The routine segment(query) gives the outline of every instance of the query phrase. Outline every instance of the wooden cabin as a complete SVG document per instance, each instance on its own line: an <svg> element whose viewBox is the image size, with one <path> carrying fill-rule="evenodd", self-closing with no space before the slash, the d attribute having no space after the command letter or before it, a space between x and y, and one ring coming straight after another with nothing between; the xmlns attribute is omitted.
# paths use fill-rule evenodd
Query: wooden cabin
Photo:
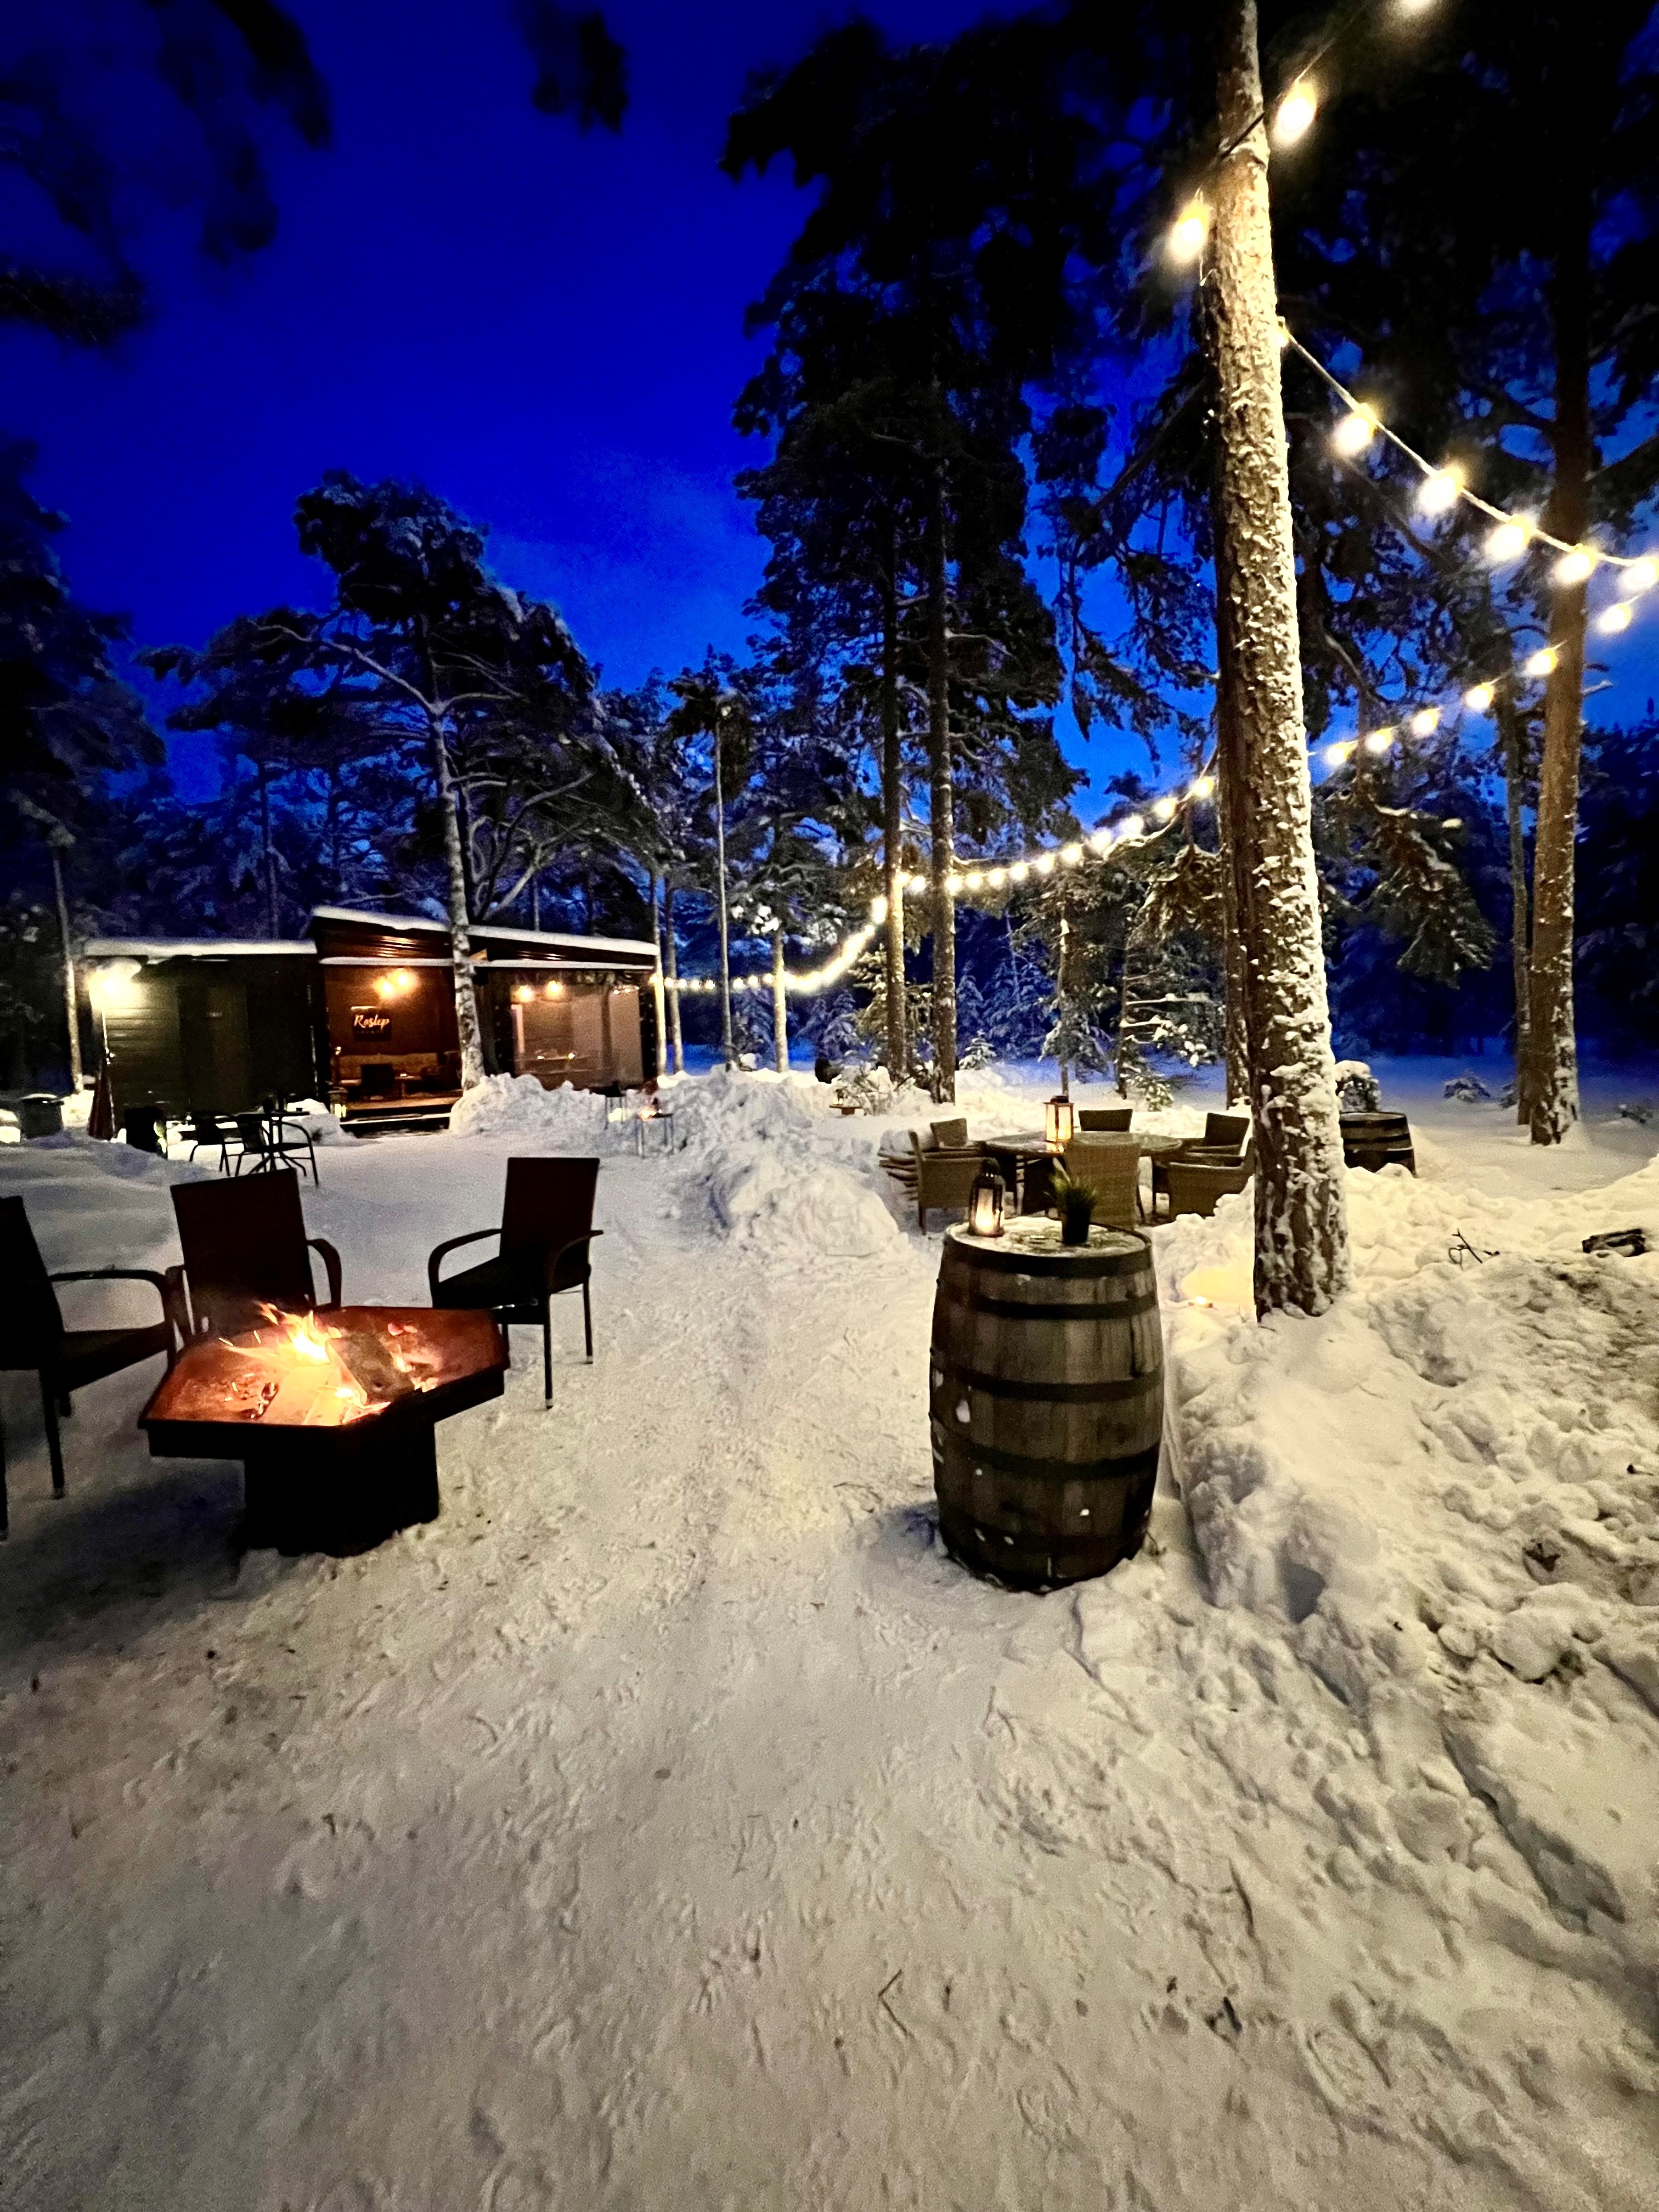
<svg viewBox="0 0 1659 2212"><path fill-rule="evenodd" d="M278 943L106 939L88 944L80 965L85 1016L109 1068L116 1115L136 1104L175 1117L198 1109L231 1115L271 1096L322 1098L359 1129L443 1123L460 1090L460 1066L448 926L434 919L321 907L313 913L308 939ZM629 1089L657 1074L659 1064L655 948L649 943L490 926L470 932L486 1061L498 1070L533 1074L549 1088Z"/></svg>

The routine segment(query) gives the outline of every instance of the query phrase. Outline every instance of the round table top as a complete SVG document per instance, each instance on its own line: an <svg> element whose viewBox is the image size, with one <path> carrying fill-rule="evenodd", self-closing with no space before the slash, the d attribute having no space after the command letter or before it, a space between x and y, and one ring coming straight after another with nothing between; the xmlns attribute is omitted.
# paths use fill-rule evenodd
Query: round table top
<svg viewBox="0 0 1659 2212"><path fill-rule="evenodd" d="M1171 1154L1197 1139L1159 1133L1129 1131L1077 1131L1072 1143L1135 1150L1140 1157L1160 1158ZM1045 1155L1058 1158L1061 1153L1054 1151L1042 1135L1024 1133L983 1140L985 1150L1033 1157Z"/></svg>
<svg viewBox="0 0 1659 2212"><path fill-rule="evenodd" d="M1040 1214L1009 1216L1000 1237L979 1237L965 1224L951 1225L945 1232L948 1240L980 1255L1016 1266L1023 1257L1042 1261L1048 1273L1060 1261L1098 1262L1103 1259L1144 1258L1148 1249L1147 1239L1139 1233L1103 1224L1091 1224L1088 1245L1069 1245L1062 1242L1059 1220Z"/></svg>

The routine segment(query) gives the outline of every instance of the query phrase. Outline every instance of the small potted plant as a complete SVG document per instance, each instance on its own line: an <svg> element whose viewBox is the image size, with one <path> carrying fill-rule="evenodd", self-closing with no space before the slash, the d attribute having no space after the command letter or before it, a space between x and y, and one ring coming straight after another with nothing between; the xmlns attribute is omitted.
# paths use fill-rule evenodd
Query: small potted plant
<svg viewBox="0 0 1659 2212"><path fill-rule="evenodd" d="M1078 1247L1087 1247L1097 1197L1092 1185L1074 1179L1062 1168L1056 1168L1053 1178L1054 1201L1060 1219L1061 1244Z"/></svg>

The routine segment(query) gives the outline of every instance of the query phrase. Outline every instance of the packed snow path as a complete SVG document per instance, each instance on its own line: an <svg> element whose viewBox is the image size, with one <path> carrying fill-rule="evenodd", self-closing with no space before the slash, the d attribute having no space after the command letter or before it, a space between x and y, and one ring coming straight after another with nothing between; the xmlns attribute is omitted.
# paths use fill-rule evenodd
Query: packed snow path
<svg viewBox="0 0 1659 2212"><path fill-rule="evenodd" d="M1181 1501L1160 1498L1149 1554L1097 1585L1036 1600L973 1583L934 1547L925 1362L937 1245L872 1222L871 1126L694 1114L677 1160L606 1160L592 1370L567 1306L550 1413L525 1333L507 1397L440 1431L443 1518L358 1560L227 1563L236 1470L148 1461L131 1426L145 1379L118 1376L78 1401L61 1506L12 1386L14 1539L0 1555L0 2202L25 2212L93 2203L378 2212L432 2207L1641 2207L1653 2201L1659 1675L1640 1687L1659 1591L1656 1260L1609 1275L1549 1255L1578 1224L1541 1206L1373 1184L1358 1224L1362 1289L1350 1310L1284 1343L1226 1310L1238 1224L1188 1224L1161 1241L1199 1554ZM496 1217L503 1157L524 1137L329 1147L308 1222L343 1247L349 1297L419 1299L430 1244ZM57 1265L166 1253L165 1183L34 1148L9 1170ZM1589 1228L1659 1212L1653 1174L1584 1201ZM1451 1217L1500 1258L1455 1275L1443 1260ZM1601 1360L1600 1419L1580 1419L1587 1364Z"/></svg>

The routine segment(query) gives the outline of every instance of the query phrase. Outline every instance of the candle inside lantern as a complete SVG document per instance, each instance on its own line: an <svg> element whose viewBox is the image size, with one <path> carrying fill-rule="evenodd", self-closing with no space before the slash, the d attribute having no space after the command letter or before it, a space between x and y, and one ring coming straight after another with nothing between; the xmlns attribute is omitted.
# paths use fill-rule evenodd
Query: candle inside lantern
<svg viewBox="0 0 1659 2212"><path fill-rule="evenodd" d="M1069 1097L1061 1092L1050 1098L1045 1106L1045 1140L1050 1150L1061 1151L1071 1141L1075 1131L1075 1115Z"/></svg>
<svg viewBox="0 0 1659 2212"><path fill-rule="evenodd" d="M1003 1235L1006 1192L1005 1181L988 1161L981 1169L971 1188L968 1224L974 1235L994 1238Z"/></svg>

